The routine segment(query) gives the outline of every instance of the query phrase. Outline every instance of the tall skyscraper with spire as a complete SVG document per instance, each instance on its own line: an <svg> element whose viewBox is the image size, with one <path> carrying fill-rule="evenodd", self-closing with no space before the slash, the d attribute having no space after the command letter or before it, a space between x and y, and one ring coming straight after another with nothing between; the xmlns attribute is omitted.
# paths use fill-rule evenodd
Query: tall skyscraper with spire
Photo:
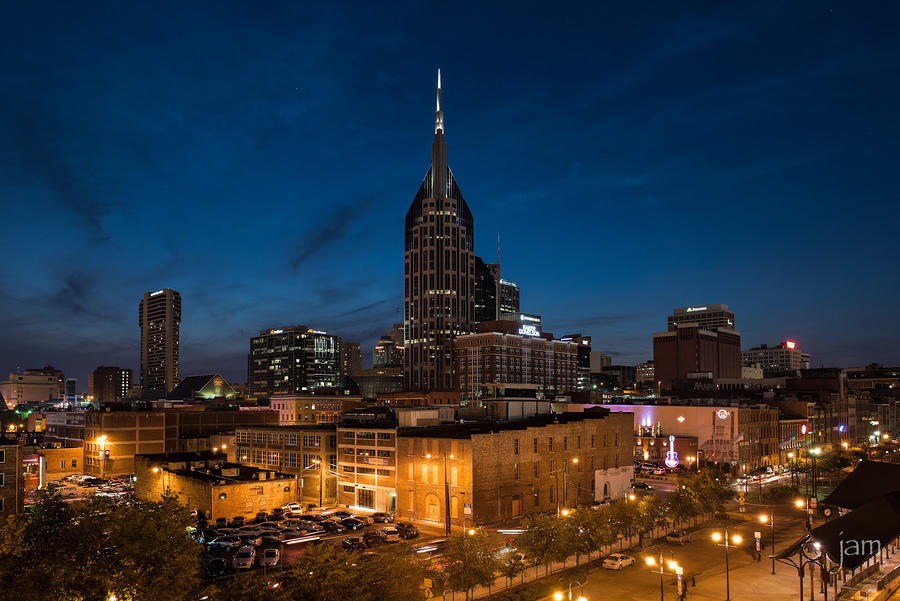
<svg viewBox="0 0 900 601"><path fill-rule="evenodd" d="M431 165L406 215L405 221L404 292L405 384L408 391L452 391L455 386L453 374L453 341L456 335L474 332L475 324L473 218L448 165L441 97L441 76L438 70L437 102Z"/></svg>

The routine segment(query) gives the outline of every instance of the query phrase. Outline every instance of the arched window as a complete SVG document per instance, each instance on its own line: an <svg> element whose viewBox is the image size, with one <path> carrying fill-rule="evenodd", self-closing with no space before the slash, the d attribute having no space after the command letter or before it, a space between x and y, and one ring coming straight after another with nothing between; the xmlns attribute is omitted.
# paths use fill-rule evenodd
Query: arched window
<svg viewBox="0 0 900 601"><path fill-rule="evenodd" d="M425 498L425 506L427 519L435 521L440 521L440 507L438 497L433 493L428 493Z"/></svg>

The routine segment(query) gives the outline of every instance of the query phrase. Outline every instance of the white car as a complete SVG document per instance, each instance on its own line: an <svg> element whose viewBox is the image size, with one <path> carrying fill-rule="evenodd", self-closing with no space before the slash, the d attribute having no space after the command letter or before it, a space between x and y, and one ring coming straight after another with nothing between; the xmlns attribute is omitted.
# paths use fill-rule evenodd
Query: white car
<svg viewBox="0 0 900 601"><path fill-rule="evenodd" d="M280 558L280 551L276 548L266 548L263 552L260 558L260 567L275 567L278 565Z"/></svg>
<svg viewBox="0 0 900 601"><path fill-rule="evenodd" d="M286 512L291 511L303 512L303 507L301 503L295 502L290 502L286 504L281 508Z"/></svg>
<svg viewBox="0 0 900 601"><path fill-rule="evenodd" d="M634 558L628 555L619 553L614 553L603 559L602 567L606 569L620 570L624 567L629 566L634 564L635 560Z"/></svg>
<svg viewBox="0 0 900 601"><path fill-rule="evenodd" d="M232 562L233 567L236 569L248 569L252 568L256 555L256 550L250 546L244 546L239 549Z"/></svg>

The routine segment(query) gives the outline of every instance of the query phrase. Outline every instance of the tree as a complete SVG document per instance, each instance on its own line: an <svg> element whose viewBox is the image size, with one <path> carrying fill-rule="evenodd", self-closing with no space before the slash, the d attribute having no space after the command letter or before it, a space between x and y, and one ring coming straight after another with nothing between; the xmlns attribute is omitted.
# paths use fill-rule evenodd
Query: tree
<svg viewBox="0 0 900 601"><path fill-rule="evenodd" d="M492 544L488 535L479 530L472 534L455 534L451 536L447 551L444 555L448 583L451 589L459 591L465 591L468 600L470 591L476 586L491 586L496 572L500 567L500 563L495 554Z"/></svg>
<svg viewBox="0 0 900 601"><path fill-rule="evenodd" d="M679 479L678 483L686 493L692 497L700 512L713 513L719 513L723 511L725 503L733 497L733 492L728 488L725 477L719 472L711 468L706 468L698 473L688 474Z"/></svg>
<svg viewBox="0 0 900 601"><path fill-rule="evenodd" d="M428 575L425 564L420 562L407 544L379 548L370 556L360 563L360 578L369 581L367 600L376 601L391 601L399 599L410 601L424 599L422 583Z"/></svg>
<svg viewBox="0 0 900 601"><path fill-rule="evenodd" d="M609 518L617 536L627 537L631 536L637 525L639 515L637 503L631 501L623 500L615 503L609 506Z"/></svg>
<svg viewBox="0 0 900 601"><path fill-rule="evenodd" d="M580 564L580 554L588 554L599 549L602 544L604 525L599 511L583 507L579 507L566 518L571 529L571 536L576 557L576 565Z"/></svg>
<svg viewBox="0 0 900 601"><path fill-rule="evenodd" d="M235 600L248 601L290 601L288 588L280 586L274 587L270 585L270 577L261 572L248 572L235 574L217 584L215 588L207 593L211 599L219 601L231 601Z"/></svg>
<svg viewBox="0 0 900 601"><path fill-rule="evenodd" d="M511 581L524 571L526 567L519 553L513 552L506 552L500 561L500 571L507 579L507 586L511 586Z"/></svg>
<svg viewBox="0 0 900 601"><path fill-rule="evenodd" d="M296 562L293 572L293 578L287 587L291 599L295 601L333 601L360 600L366 598L366 583L359 579L358 565L361 557L358 553L338 549L332 545L322 544L311 548Z"/></svg>
<svg viewBox="0 0 900 601"><path fill-rule="evenodd" d="M26 522L6 522L0 535L4 549L15 550L17 557L15 574L3 579L4 586L21 598L44 600L72 600L107 599L111 594L124 601L184 601L197 598L200 590L197 569L200 548L189 535L190 515L170 497L158 502L136 502L128 506L116 500L98 498L68 505L51 493L42 491ZM18 541L18 549L9 541Z"/></svg>
<svg viewBox="0 0 900 601"><path fill-rule="evenodd" d="M675 489L667 496L667 505L669 513L676 522L680 523L700 514L702 509L698 501L692 492L688 491L685 484L679 479Z"/></svg>
<svg viewBox="0 0 900 601"><path fill-rule="evenodd" d="M535 514L527 517L523 523L523 533L518 537L517 544L526 556L531 556L541 563L545 564L546 570L549 574L550 564L555 561L562 561L574 552L574 532L566 518L561 518L546 514Z"/></svg>
<svg viewBox="0 0 900 601"><path fill-rule="evenodd" d="M658 526L666 524L665 508L655 495L648 495L641 498L637 505L637 511L636 526L641 533L642 543L643 541L643 535L651 531Z"/></svg>

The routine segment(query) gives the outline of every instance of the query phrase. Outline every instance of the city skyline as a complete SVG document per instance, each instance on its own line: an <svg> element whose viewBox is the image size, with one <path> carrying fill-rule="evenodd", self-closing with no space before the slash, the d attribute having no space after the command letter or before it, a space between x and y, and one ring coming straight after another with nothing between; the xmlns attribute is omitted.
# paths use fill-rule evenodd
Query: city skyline
<svg viewBox="0 0 900 601"><path fill-rule="evenodd" d="M215 23L188 11L167 35L165 52L130 45L126 17L161 35L163 22L135 6L82 23L84 35L109 30L89 45L68 30L74 16L63 6L45 22L46 43L29 59L15 31L1 45L17 59L6 82L0 122L15 134L0 143L0 191L8 213L2 227L6 285L0 294L4 347L0 352L0 371L53 364L87 387L87 374L100 364L139 368L140 345L133 304L143 292L172 287L184 296L180 374L219 372L231 381L245 382L247 340L263 328L303 323L360 343L365 352L402 314L402 218L426 167L436 68L442 68L451 161L478 222L474 253L492 262L499 230L504 275L522 286L522 310L541 314L550 332L582 331L617 362L634 364L652 357L651 334L665 330L665 317L674 307L722 302L734 310L744 348L796 339L815 366L900 363L894 344L900 326L889 302L900 286L872 257L891 263L890 224L898 185L889 177L896 154L895 84L886 84L877 65L898 57L900 47L883 24L870 22L863 8L849 13L812 6L697 14L642 20L627 12L607 13L603 34L559 16L545 24L546 57L519 38L537 26L518 14L509 23L510 51L476 41L467 51L442 47L427 36L352 39L369 14L361 12L340 29L337 16L282 12L250 21L241 36L252 51L240 53L215 35L244 16L229 6ZM847 284L877 277L884 290L862 295ZM176 38L190 27L206 35L209 49ZM772 45L761 54L752 41L765 32ZM15 7L16 17L27 22L38 18L25 7ZM309 34L308 38L275 24L279 18ZM886 316L876 330L870 328L873 313ZM409 18L428 22L434 16L418 12ZM66 55L67 43L87 51ZM565 35L570 28L597 39ZM420 42L425 51L405 52Z"/></svg>

